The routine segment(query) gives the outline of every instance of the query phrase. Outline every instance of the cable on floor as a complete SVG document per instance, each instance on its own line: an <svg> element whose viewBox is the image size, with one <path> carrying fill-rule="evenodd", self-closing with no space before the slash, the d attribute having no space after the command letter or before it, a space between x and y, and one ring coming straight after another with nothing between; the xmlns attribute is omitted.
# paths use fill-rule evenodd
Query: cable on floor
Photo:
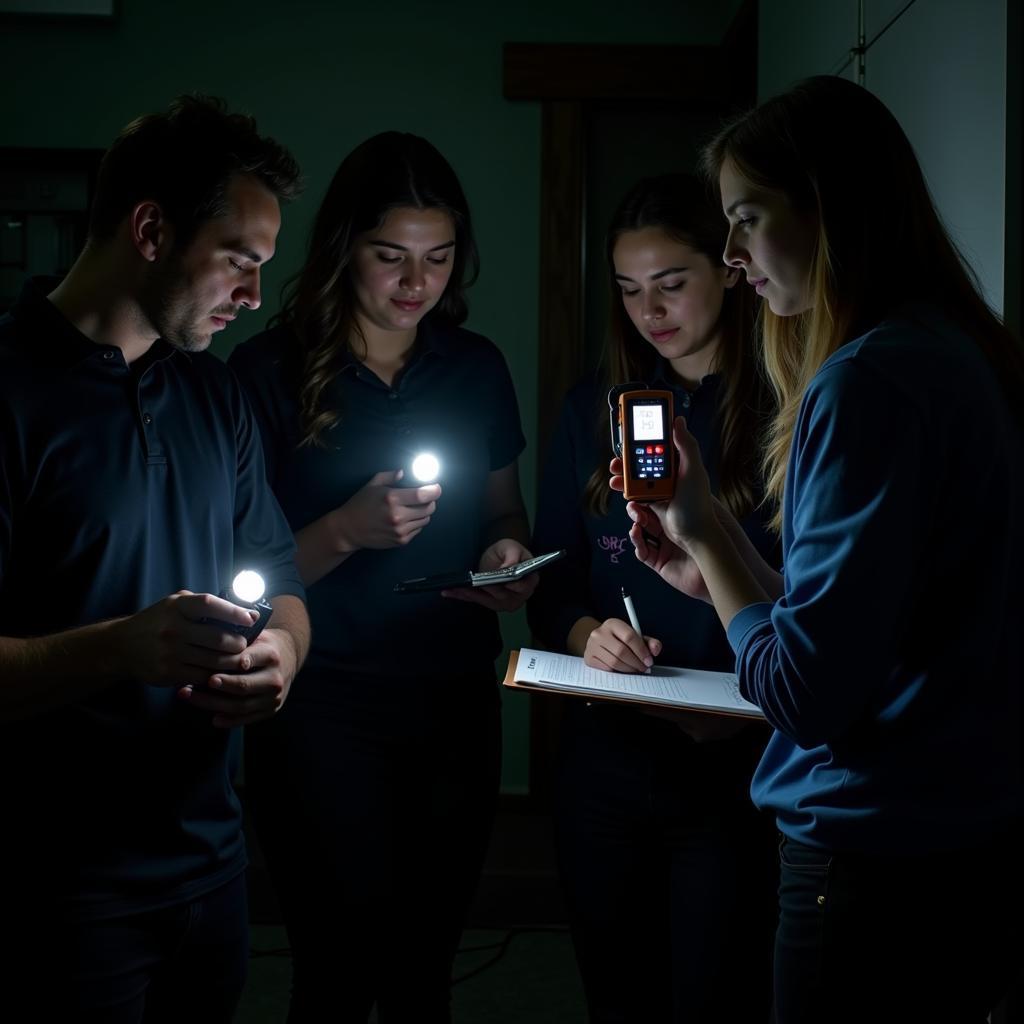
<svg viewBox="0 0 1024 1024"><path fill-rule="evenodd" d="M531 933L554 933L563 934L568 932L568 928L564 926L527 926L511 928L507 931L503 939L496 943L480 946L459 949L457 955L468 952L481 951L489 949L498 949L497 953L492 957L483 963L461 975L453 977L451 983L453 987L471 978L476 976L498 963L507 951L513 939L519 935Z"/></svg>
<svg viewBox="0 0 1024 1024"><path fill-rule="evenodd" d="M454 986L478 975L498 963L506 953L513 939L520 935L532 933L547 933L564 934L568 932L568 928L564 926L525 926L511 928L505 933L504 937L497 942L473 946L462 947L457 950L456 956L470 953L497 950L494 956L483 963L461 975L453 977L451 984ZM291 955L291 947L260 949L250 947L249 954L250 959Z"/></svg>

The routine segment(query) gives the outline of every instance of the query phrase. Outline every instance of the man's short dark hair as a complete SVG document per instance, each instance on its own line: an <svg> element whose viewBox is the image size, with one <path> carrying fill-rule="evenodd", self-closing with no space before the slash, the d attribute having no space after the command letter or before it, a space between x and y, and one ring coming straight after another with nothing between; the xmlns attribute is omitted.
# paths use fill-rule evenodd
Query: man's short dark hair
<svg viewBox="0 0 1024 1024"><path fill-rule="evenodd" d="M301 190L299 166L288 150L271 138L259 135L254 118L238 113L228 113L223 99L198 95L182 95L173 101L167 111L141 116L125 127L106 153L100 166L89 228L91 240L108 240L135 204L146 199L158 203L174 229L177 244L189 242L203 222L225 212L227 190L234 176L254 176L282 202L294 198Z"/></svg>

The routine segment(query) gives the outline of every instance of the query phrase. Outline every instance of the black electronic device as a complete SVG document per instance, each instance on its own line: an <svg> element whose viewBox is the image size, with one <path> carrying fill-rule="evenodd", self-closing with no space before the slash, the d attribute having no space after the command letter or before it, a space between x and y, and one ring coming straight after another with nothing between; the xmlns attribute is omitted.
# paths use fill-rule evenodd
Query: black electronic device
<svg viewBox="0 0 1024 1024"><path fill-rule="evenodd" d="M477 572L464 570L405 580L395 584L394 592L407 593L433 591L463 587L476 587L491 586L516 581L565 556L565 549L529 558L516 564L491 571Z"/></svg>
<svg viewBox="0 0 1024 1024"><path fill-rule="evenodd" d="M673 397L671 391L647 388L643 383L632 382L610 389L608 396L612 449L623 461L624 497L628 500L646 502L672 499L676 478L676 449L672 438L673 412Z"/></svg>

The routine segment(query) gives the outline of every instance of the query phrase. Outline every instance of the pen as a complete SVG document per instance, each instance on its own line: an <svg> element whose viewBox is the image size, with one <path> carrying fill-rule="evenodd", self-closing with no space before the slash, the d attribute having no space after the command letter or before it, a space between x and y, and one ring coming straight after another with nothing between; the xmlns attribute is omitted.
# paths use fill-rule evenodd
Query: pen
<svg viewBox="0 0 1024 1024"><path fill-rule="evenodd" d="M630 623L635 632L642 638L643 635L637 615L631 598L623 586L621 592Z"/></svg>

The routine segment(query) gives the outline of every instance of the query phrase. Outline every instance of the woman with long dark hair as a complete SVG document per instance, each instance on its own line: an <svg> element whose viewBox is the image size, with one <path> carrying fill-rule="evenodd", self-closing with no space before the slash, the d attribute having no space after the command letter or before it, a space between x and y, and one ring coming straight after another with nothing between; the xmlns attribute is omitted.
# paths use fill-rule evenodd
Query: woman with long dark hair
<svg viewBox="0 0 1024 1024"><path fill-rule="evenodd" d="M505 359L491 342L460 327L467 314L465 290L477 274L477 256L468 206L454 171L429 141L391 131L361 143L340 165L317 215L307 258L273 327L235 350L230 361L246 385L260 422L270 482L294 530L313 623L314 645L285 713L246 736L246 780L255 824L283 909L292 948L294 976L290 1020L366 1020L375 1003L380 1021L447 1021L452 960L486 847L497 791L500 749L499 709L493 662L502 647L495 613L522 605L536 578L498 587L419 594L394 593L398 581L460 569L501 567L528 557L528 530L515 461L525 444ZM441 461L440 482L408 487L414 455L425 450Z"/></svg>
<svg viewBox="0 0 1024 1024"><path fill-rule="evenodd" d="M764 397L755 357L752 298L738 287L739 275L720 260L727 228L707 188L693 177L677 174L643 180L625 196L608 230L606 249L611 298L609 339L601 373L588 376L570 392L550 447L540 495L534 544L567 549L569 557L551 568L528 606L533 631L547 646L581 656L592 668L640 673L654 661L716 671L731 668L730 647L711 608L673 591L632 558L625 502L608 490L608 390L631 380L673 390L676 407L685 411L712 470L714 489L769 558L774 543L759 516L758 439L763 425ZM626 706L570 703L563 721L557 811L558 854L591 1021L765 1021L770 1008L771 942L774 923L774 835L770 821L759 816L748 799L749 779L768 735L766 728L703 715L655 717ZM639 636L626 620L621 588L630 592L647 636ZM743 985L732 982L737 963L743 963Z"/></svg>
<svg viewBox="0 0 1024 1024"><path fill-rule="evenodd" d="M724 257L764 297L764 362L780 403L766 452L766 478L782 533L785 573L781 576L729 541L724 510L715 506L696 440L680 419L675 428L681 463L675 498L662 506L630 506L636 554L670 583L711 600L732 642L743 695L760 706L775 730L751 785L755 802L775 815L782 834L780 916L774 957L778 1023L870 1021L983 1022L1020 968L1022 948L1022 653L1024 546L1024 359L1020 346L984 302L973 276L941 225L911 146L893 115L869 92L839 78L809 79L729 125L707 148L706 161L731 227ZM645 541L644 528L661 541L656 549Z"/></svg>

